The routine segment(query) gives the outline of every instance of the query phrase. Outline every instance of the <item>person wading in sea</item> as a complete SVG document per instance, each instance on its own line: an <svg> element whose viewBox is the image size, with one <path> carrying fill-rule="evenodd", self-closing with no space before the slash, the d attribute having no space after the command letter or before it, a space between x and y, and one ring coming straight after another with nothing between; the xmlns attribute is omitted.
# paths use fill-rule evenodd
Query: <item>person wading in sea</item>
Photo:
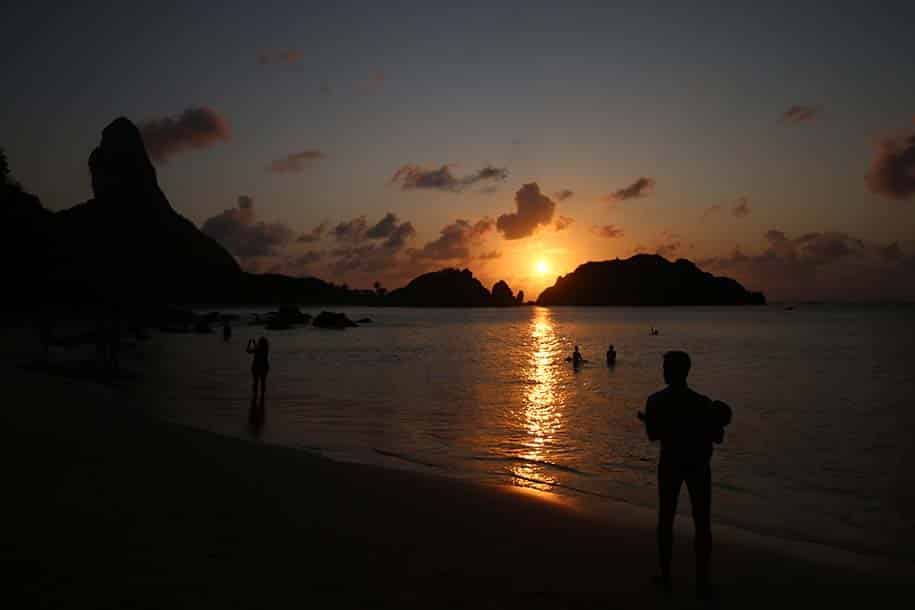
<svg viewBox="0 0 915 610"><path fill-rule="evenodd" d="M645 423L648 439L662 443L658 472L659 509L658 514L657 539L660 563L659 585L666 591L672 590L671 571L674 520L681 486L685 483L689 493L695 530L696 578L697 593L700 598L711 597L710 564L712 541L710 516L711 498L711 478L710 461L713 451L713 443L722 443L724 427L730 422L730 408L722 402L714 402L689 388L686 381L691 364L688 354L682 351L671 351L663 355L663 375L668 387L648 397L645 412L637 415Z"/></svg>
<svg viewBox="0 0 915 610"><path fill-rule="evenodd" d="M258 393L258 388L260 388L260 406L263 408L266 385L266 380L269 369L269 345L267 339L263 336L256 342L252 339L247 343L246 352L253 355L252 367L251 370L253 379L252 396L252 404L256 401Z"/></svg>

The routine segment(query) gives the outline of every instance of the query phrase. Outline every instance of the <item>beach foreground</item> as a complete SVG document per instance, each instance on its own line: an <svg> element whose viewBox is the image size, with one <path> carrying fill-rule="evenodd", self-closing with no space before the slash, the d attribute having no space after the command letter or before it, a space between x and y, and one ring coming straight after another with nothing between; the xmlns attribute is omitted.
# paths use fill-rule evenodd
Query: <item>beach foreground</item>
<svg viewBox="0 0 915 610"><path fill-rule="evenodd" d="M597 515L551 495L505 487L492 487L364 465L338 463L295 450L224 437L142 417L120 404L117 391L105 385L23 371L7 361L1 370L7 398L3 412L5 482L3 562L11 597L26 600L22 607L155 608L193 607L578 608L702 607L693 597L690 523L682 523L675 553L675 592L669 599L648 584L655 567L654 521L650 511L608 502ZM889 602L914 575L913 566L816 546L770 539L727 528L717 528L713 568L721 607L761 607L809 600L816 605Z"/></svg>

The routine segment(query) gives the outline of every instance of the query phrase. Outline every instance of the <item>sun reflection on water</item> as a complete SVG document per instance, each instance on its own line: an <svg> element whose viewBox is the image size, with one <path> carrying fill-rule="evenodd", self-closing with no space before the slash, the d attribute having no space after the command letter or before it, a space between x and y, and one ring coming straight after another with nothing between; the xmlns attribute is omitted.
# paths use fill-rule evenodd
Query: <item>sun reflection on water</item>
<svg viewBox="0 0 915 610"><path fill-rule="evenodd" d="M555 452L556 437L562 426L563 395L560 391L557 366L560 343L555 333L550 310L537 307L530 325L530 348L531 356L525 374L529 389L523 400L522 424L528 434L522 443L524 448L512 468L514 484L548 491L558 480L545 467Z"/></svg>

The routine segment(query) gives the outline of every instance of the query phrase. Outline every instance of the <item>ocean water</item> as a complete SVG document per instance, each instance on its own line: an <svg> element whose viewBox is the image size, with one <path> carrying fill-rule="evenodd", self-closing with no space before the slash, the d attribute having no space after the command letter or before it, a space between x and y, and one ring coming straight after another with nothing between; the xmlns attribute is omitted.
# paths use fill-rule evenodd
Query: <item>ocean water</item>
<svg viewBox="0 0 915 610"><path fill-rule="evenodd" d="M691 387L732 406L735 417L713 459L713 519L769 535L824 543L854 550L914 558L915 476L915 307L801 306L792 311L770 306L737 308L659 308L366 309L342 308L353 319L370 316L374 323L340 332L307 327L272 332L239 321L228 344L218 332L211 335L157 335L142 348L142 370L132 404L159 416L222 433L297 447L336 459L413 469L485 482L526 486L576 497L598 508L607 498L654 507L657 446L649 442L636 415L650 393L662 388L661 355L669 349L685 349L692 357ZM265 422L259 431L250 428L250 356L243 352L247 339L266 334L272 347ZM577 343L588 363L577 372L564 359ZM603 356L609 342L617 346L617 365L608 369ZM685 487L679 510L690 512ZM238 311L246 319L253 310ZM650 337L651 325L661 332Z"/></svg>

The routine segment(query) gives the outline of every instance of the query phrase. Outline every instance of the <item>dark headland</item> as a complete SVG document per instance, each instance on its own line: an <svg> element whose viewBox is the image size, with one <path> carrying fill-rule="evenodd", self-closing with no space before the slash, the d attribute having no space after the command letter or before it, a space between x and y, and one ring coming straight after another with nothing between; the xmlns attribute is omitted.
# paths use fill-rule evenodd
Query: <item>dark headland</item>
<svg viewBox="0 0 915 610"><path fill-rule="evenodd" d="M695 264L685 259L672 262L658 255L639 254L627 259L585 263L569 274L558 278L555 285L543 291L537 301L538 306L564 305L669 306L732 305L762 305L766 302L763 293L748 291L735 280L701 271Z"/></svg>

